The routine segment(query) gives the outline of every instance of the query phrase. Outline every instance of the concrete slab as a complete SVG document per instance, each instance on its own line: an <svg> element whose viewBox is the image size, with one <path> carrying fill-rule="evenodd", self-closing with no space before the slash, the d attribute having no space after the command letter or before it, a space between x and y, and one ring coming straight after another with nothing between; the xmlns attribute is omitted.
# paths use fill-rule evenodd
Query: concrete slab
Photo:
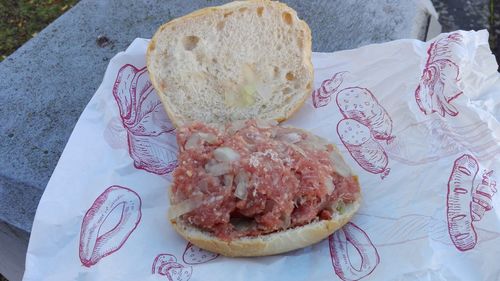
<svg viewBox="0 0 500 281"><path fill-rule="evenodd" d="M111 0L107 1L93 0L82 0L79 4L55 21L0 64L0 95L2 102L0 109L0 134L2 138L0 170L0 230L8 234L0 236L0 248L9 243L16 248L8 251L24 252L38 202L70 134L80 114L100 83L109 59L118 52L125 49L136 37L150 38L158 26L167 21L203 7L222 4L229 1L213 0L195 0L191 1L175 0ZM313 32L313 50L326 52L354 48L365 44L381 42L402 38L426 39L433 8L429 0L313 0L309 1L290 0L284 1L297 10L300 16L308 22ZM18 279L12 264L6 263L9 258L2 249L0 253L0 271L13 281ZM24 234L14 235L5 229L14 227ZM25 266L17 261L21 269ZM20 243L12 243L12 239Z"/></svg>

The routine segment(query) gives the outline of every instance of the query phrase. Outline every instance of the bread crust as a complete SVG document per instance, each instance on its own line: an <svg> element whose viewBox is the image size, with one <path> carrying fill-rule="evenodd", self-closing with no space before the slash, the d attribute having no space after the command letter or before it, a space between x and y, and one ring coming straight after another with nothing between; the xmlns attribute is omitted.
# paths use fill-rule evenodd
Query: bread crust
<svg viewBox="0 0 500 281"><path fill-rule="evenodd" d="M297 12L285 4L276 1L264 0L250 0L246 1L236 1L220 6L204 8L193 12L189 14L172 20L162 25L155 33L148 46L146 54L146 61L149 68L153 59L152 53L156 47L157 42L163 31L172 26L197 17L201 17L213 12L222 11L234 11L242 7L258 5L277 5L282 11L291 12L298 20ZM295 102L290 109L281 116L278 116L274 119L279 122L285 121L298 111L312 92L314 77L313 65L311 60L312 48L312 37L310 28L305 21L298 19L304 35L302 51L304 58L303 63L309 75L309 85L303 93L301 99ZM185 116L173 113L175 112L167 97L163 93L161 85L150 70L149 74L152 84L161 100L167 114L175 127L177 127L196 120L190 120ZM253 116L253 118L259 118L259 116ZM192 110L199 110L195 108Z"/></svg>
<svg viewBox="0 0 500 281"><path fill-rule="evenodd" d="M235 257L246 257L274 255L287 252L305 247L316 243L326 238L340 228L349 221L359 208L361 203L361 197L349 205L347 203L345 211L342 215L338 215L329 220L321 220L310 223L306 225L255 237L246 237L228 241L222 240L205 231L189 225L180 219L171 219L171 223L174 229L184 238L200 248L226 256Z"/></svg>

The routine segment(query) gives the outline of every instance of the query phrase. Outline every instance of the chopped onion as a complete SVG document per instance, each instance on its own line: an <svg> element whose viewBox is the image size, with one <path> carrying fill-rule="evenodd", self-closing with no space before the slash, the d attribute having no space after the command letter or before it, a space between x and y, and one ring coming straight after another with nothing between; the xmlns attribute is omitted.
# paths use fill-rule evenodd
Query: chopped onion
<svg viewBox="0 0 500 281"><path fill-rule="evenodd" d="M240 155L234 150L228 147L219 147L213 151L214 157L217 160L221 162L231 162L236 161L240 159Z"/></svg>
<svg viewBox="0 0 500 281"><path fill-rule="evenodd" d="M198 133L194 133L196 134L193 134L189 137L184 146L185 149L193 149L197 148L201 139L199 134Z"/></svg>
<svg viewBox="0 0 500 281"><path fill-rule="evenodd" d="M291 132L293 133L284 134L279 136L278 139L282 141L294 144L298 142L302 141L302 136L299 134L295 132Z"/></svg>
<svg viewBox="0 0 500 281"><path fill-rule="evenodd" d="M341 215L344 213L345 209L345 203L341 200L339 199L336 204L335 210Z"/></svg>
<svg viewBox="0 0 500 281"><path fill-rule="evenodd" d="M307 156L304 150L298 146L294 144L290 143L289 145L296 151L302 155L302 156L307 157Z"/></svg>
<svg viewBox="0 0 500 281"><path fill-rule="evenodd" d="M190 212L195 209L199 207L203 204L203 201L201 196L195 196L197 197L193 197L171 206L170 207L168 215L170 219L174 219L179 217L185 214Z"/></svg>
<svg viewBox="0 0 500 281"><path fill-rule="evenodd" d="M342 157L337 151L333 151L329 154L330 160L337 173L343 177L347 177L352 175L352 172L350 168L345 162L342 158Z"/></svg>
<svg viewBox="0 0 500 281"><path fill-rule="evenodd" d="M218 123L210 122L212 123L208 123L209 127L216 129L219 132L223 132L225 129L225 125L222 123Z"/></svg>
<svg viewBox="0 0 500 281"><path fill-rule="evenodd" d="M287 214L289 213L285 214L284 215L283 222L284 224L283 229L288 229L291 224L291 214Z"/></svg>
<svg viewBox="0 0 500 281"><path fill-rule="evenodd" d="M311 147L316 150L325 150L327 144L326 144L316 137L315 136L306 143Z"/></svg>
<svg viewBox="0 0 500 281"><path fill-rule="evenodd" d="M247 184L243 182L240 182L237 186L234 193L236 197L242 200L245 200L247 196Z"/></svg>
<svg viewBox="0 0 500 281"><path fill-rule="evenodd" d="M247 190L249 178L249 174L243 171L240 171L237 175L235 179L236 183L236 188L234 193L236 197L242 200L245 200L247 196Z"/></svg>
<svg viewBox="0 0 500 281"><path fill-rule="evenodd" d="M225 176L224 174L224 186L227 187L232 187L234 178L234 176L230 174L226 174Z"/></svg>
<svg viewBox="0 0 500 281"><path fill-rule="evenodd" d="M206 202L209 204L212 204L216 202L224 199L224 196L220 195L218 196L213 197L209 198Z"/></svg>
<svg viewBox="0 0 500 281"><path fill-rule="evenodd" d="M276 126L278 124L277 121L273 120L265 120L257 119L256 122L257 127L263 129L267 129L273 127L271 126Z"/></svg>
<svg viewBox="0 0 500 281"><path fill-rule="evenodd" d="M229 163L216 163L218 164L207 163L207 165L205 165L205 170L211 175L215 177L223 175L229 173L231 170L231 165L230 167Z"/></svg>
<svg viewBox="0 0 500 281"><path fill-rule="evenodd" d="M185 149L197 149L201 142L202 141L206 142L210 144L214 144L217 142L217 138L218 137L213 134L209 133L196 132L198 133L193 133L188 139L184 145Z"/></svg>
<svg viewBox="0 0 500 281"><path fill-rule="evenodd" d="M325 183L325 185L327 192L328 195L331 195L335 189L335 184L334 186L333 179L331 177L327 177Z"/></svg>
<svg viewBox="0 0 500 281"><path fill-rule="evenodd" d="M202 140L205 141L210 144L215 144L217 141L217 136L211 133L202 133L200 132L199 134Z"/></svg>
<svg viewBox="0 0 500 281"><path fill-rule="evenodd" d="M246 121L244 120L236 120L232 122L231 122L229 127L228 128L228 133L232 135L234 134L246 126Z"/></svg>

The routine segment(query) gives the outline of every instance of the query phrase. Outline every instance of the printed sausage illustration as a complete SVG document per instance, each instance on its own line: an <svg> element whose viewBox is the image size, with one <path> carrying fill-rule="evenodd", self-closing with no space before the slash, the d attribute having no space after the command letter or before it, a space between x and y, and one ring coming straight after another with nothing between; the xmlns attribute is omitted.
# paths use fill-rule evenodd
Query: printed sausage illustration
<svg viewBox="0 0 500 281"><path fill-rule="evenodd" d="M177 260L175 256L168 254L159 254L154 260L152 267L152 274L157 274L162 276L166 276L169 281L188 281L191 277L193 269L191 266L185 266L177 262Z"/></svg>
<svg viewBox="0 0 500 281"><path fill-rule="evenodd" d="M392 131L392 120L386 111L378 102L372 93L367 88L353 87L342 89L337 95L336 102L343 116L357 121L369 128L374 138L378 140L382 140L391 141L394 137L391 135Z"/></svg>
<svg viewBox="0 0 500 281"><path fill-rule="evenodd" d="M100 195L96 199L85 215L82 222L79 247L79 256L81 261L84 266L89 267L93 266L103 258L117 251L122 247L141 220L141 200L138 194L129 188L114 185L108 188ZM121 215L119 221L112 229L105 233L101 233L101 227L115 209L121 210Z"/></svg>
<svg viewBox="0 0 500 281"><path fill-rule="evenodd" d="M189 242L188 242L185 250L183 255L183 259L184 263L191 265L199 264L207 262L215 259L220 255L215 253L209 252L198 247Z"/></svg>
<svg viewBox="0 0 500 281"><path fill-rule="evenodd" d="M427 115L435 112L444 117L447 114L451 116L457 116L458 110L450 103L464 92L458 87L459 75L460 72L459 67L453 60L450 49L452 44L460 45L462 41L462 36L458 33L453 33L432 43L428 50L428 56L419 85L415 91L415 97L417 104L422 112Z"/></svg>
<svg viewBox="0 0 500 281"><path fill-rule="evenodd" d="M472 194L473 202L472 200L471 208L473 221L478 221L482 219L485 213L493 208L492 198L497 191L496 186L496 181L491 179L493 172L492 170L490 171L486 171L483 173L481 182L477 186L474 190Z"/></svg>
<svg viewBox="0 0 500 281"><path fill-rule="evenodd" d="M454 245L461 251L466 251L472 249L476 245L477 239L477 235L472 223L471 206L472 196L471 192L475 177L478 172L479 167L477 161L471 155L465 154L455 160L448 184L447 203L447 210L448 228L451 239Z"/></svg>
<svg viewBox="0 0 500 281"><path fill-rule="evenodd" d="M342 119L337 126L337 132L342 142L348 150L351 155L362 168L371 173L378 174L382 174L382 178L386 176L391 170L387 168L388 162L387 156L381 145L372 138L368 127L354 119Z"/></svg>
<svg viewBox="0 0 500 281"><path fill-rule="evenodd" d="M332 78L323 81L321 87L314 91L312 96L313 100L313 104L315 108L326 106L330 102L332 94L335 94L342 83L346 72L338 72L333 75Z"/></svg>
<svg viewBox="0 0 500 281"><path fill-rule="evenodd" d="M351 221L342 228L329 237L329 245L333 268L338 277L345 281L359 280L367 276L372 273L380 262L380 258L377 250L366 233ZM361 259L361 264L359 268L353 266L352 260ZM357 251L348 251L347 244L350 243Z"/></svg>
<svg viewBox="0 0 500 281"><path fill-rule="evenodd" d="M127 138L130 156L134 161L134 166L139 169L142 169L155 174L165 174L171 172L177 166L176 157L177 151L175 137L173 133L175 129L169 120L149 80L146 67L139 69L129 64L122 67L119 71L113 89L113 95L117 103L123 126L127 132Z"/></svg>

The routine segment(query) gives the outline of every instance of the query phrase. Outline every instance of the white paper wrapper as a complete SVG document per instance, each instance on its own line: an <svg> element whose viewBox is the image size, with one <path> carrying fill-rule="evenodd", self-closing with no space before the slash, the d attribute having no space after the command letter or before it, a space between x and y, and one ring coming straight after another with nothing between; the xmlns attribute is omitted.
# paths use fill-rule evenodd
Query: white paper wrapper
<svg viewBox="0 0 500 281"><path fill-rule="evenodd" d="M145 53L148 40L136 39L129 48L112 59L101 85L80 118L43 195L36 214L27 255L25 281L62 280L329 280L498 280L500 269L497 262L500 249L500 205L495 186L500 174L500 78L494 58L489 50L487 32L460 32L442 35L428 43L412 40L402 40L334 53L315 53L312 58L315 69L315 90L300 111L286 123L309 130L336 143L345 158L359 176L364 200L360 211L349 224L326 240L307 248L272 257L237 259L218 256L191 246L173 231L166 219L168 205L167 191L176 159L175 133L151 87L145 67Z"/></svg>

